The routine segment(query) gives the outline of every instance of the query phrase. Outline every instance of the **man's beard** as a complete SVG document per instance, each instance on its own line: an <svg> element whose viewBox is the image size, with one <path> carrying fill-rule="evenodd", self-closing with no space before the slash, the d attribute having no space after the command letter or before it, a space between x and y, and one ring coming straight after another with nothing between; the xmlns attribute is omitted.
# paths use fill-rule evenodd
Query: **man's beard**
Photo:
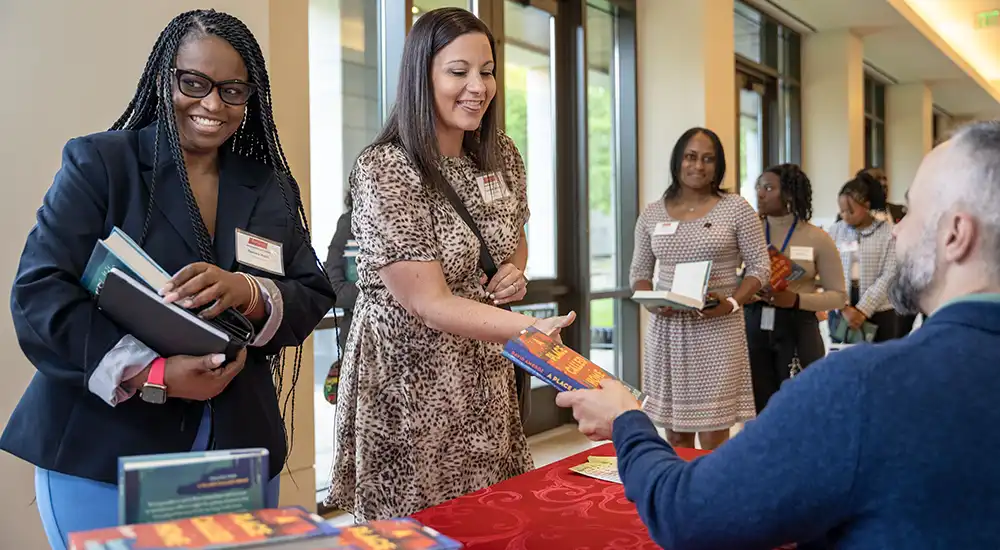
<svg viewBox="0 0 1000 550"><path fill-rule="evenodd" d="M935 234L931 231L925 231L921 239L901 259L897 258L897 273L894 282L890 285L889 294L890 301L894 309L899 313L905 315L915 315L921 313L927 314L921 310L920 300L926 293L933 282L937 263L937 256Z"/></svg>

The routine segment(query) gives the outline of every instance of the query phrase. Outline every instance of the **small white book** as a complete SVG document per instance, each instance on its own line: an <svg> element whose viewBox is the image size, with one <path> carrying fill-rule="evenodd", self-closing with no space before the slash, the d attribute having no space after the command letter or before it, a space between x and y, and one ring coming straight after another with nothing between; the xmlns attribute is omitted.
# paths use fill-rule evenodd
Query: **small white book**
<svg viewBox="0 0 1000 550"><path fill-rule="evenodd" d="M670 290L635 291L632 296L632 300L645 306L662 307L668 307L674 309L691 309L700 310L705 308L707 291L712 262L708 261L678 263L674 268L674 274Z"/></svg>

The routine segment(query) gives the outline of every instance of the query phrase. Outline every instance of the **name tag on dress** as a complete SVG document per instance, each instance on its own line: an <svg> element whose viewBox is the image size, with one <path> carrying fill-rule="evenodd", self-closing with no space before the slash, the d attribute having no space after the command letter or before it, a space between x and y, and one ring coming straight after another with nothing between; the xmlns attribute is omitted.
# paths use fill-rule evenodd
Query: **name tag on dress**
<svg viewBox="0 0 1000 550"><path fill-rule="evenodd" d="M775 308L768 306L764 306L761 311L761 325L760 327L762 331L773 331L775 324Z"/></svg>
<svg viewBox="0 0 1000 550"><path fill-rule="evenodd" d="M284 276L282 244L244 231L236 228L236 258L238 263L280 276Z"/></svg>
<svg viewBox="0 0 1000 550"><path fill-rule="evenodd" d="M656 224L654 231L654 236L664 236L671 235L675 234L679 226L679 222L675 221L671 222L661 222Z"/></svg>
<svg viewBox="0 0 1000 550"><path fill-rule="evenodd" d="M846 253L854 253L859 251L859 245L858 241L853 240L839 243L839 251Z"/></svg>
<svg viewBox="0 0 1000 550"><path fill-rule="evenodd" d="M484 203L488 204L505 199L510 196L510 192L503 178L502 174L494 172L476 177L476 181Z"/></svg>
<svg viewBox="0 0 1000 550"><path fill-rule="evenodd" d="M790 246L790 259L793 261L814 261L814 251L813 247L801 246Z"/></svg>

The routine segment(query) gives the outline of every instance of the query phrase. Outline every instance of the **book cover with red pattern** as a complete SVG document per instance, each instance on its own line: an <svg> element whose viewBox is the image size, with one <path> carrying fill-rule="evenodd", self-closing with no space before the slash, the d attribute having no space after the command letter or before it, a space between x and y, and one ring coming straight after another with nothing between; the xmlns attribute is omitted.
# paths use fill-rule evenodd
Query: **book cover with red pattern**
<svg viewBox="0 0 1000 550"><path fill-rule="evenodd" d="M69 550L170 550L178 548L197 549L219 549L244 547L274 541L296 540L337 534L340 530L325 523L322 517L306 512L302 507L285 507L276 509L265 509L242 513L230 513L211 515L166 522L131 525L73 533L69 537Z"/></svg>
<svg viewBox="0 0 1000 550"><path fill-rule="evenodd" d="M599 388L603 379L618 379L580 354L531 326L506 344L503 351L504 355L516 365L561 391ZM633 394L642 406L645 402L646 394L622 382Z"/></svg>

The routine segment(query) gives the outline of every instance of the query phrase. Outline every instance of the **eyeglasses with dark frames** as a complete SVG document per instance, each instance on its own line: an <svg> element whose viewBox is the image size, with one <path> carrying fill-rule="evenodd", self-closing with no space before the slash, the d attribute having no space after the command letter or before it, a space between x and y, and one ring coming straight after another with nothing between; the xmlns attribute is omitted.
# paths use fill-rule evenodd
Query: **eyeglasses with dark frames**
<svg viewBox="0 0 1000 550"><path fill-rule="evenodd" d="M214 81L206 75L197 71L174 68L170 69L176 79L178 90L185 96L198 99L207 97L216 88L223 103L235 106L241 106L247 103L255 90L255 85L238 79L219 81Z"/></svg>

